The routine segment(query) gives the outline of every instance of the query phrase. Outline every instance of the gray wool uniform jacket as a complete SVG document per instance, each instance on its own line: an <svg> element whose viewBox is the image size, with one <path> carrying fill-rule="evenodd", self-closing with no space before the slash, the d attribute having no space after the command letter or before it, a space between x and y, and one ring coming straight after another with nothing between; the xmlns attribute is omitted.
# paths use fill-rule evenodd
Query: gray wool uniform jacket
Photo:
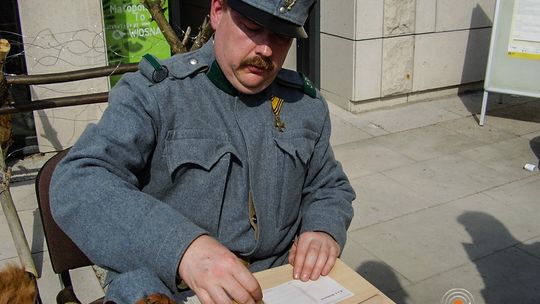
<svg viewBox="0 0 540 304"><path fill-rule="evenodd" d="M355 195L329 144L330 124L327 105L322 96L297 72L282 70L276 80L264 91L255 95L239 94L227 81L214 59L212 42L196 52L173 56L162 64L143 59L138 72L126 74L110 93L109 105L99 123L90 125L54 172L51 188L51 203L53 216L61 227L89 257L92 261L116 273L124 273L143 268L154 274L173 292L177 289L177 268L184 252L193 240L203 234L210 234L239 256L250 261L250 270L257 271L286 263L287 253L295 237L305 231L323 231L329 233L343 249L346 239L346 231L354 214L351 203ZM274 113L271 100L274 96L283 102ZM276 126L277 120L284 124L281 129Z"/></svg>

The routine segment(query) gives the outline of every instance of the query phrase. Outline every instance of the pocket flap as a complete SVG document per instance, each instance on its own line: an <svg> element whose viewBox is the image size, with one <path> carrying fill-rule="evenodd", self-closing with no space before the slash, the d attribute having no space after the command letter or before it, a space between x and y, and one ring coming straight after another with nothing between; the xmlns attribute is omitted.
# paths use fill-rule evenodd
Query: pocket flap
<svg viewBox="0 0 540 304"><path fill-rule="evenodd" d="M307 164L309 161L313 152L316 141L318 137L317 133L307 129L295 129L291 130L287 130L284 132L276 132L274 136L274 140L278 147L288 154L294 157L298 157L303 164Z"/></svg>
<svg viewBox="0 0 540 304"><path fill-rule="evenodd" d="M238 159L238 155L232 145L226 133L207 129L184 129L182 130L172 130L168 132L165 150L169 172L172 173L179 167L185 164L193 164L203 168L208 171L225 155L229 153L235 155Z"/></svg>

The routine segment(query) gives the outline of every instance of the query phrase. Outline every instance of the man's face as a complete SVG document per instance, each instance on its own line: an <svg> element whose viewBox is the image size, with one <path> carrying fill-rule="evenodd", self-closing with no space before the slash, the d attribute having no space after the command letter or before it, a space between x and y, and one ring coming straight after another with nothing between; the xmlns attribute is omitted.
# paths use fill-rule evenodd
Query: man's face
<svg viewBox="0 0 540 304"><path fill-rule="evenodd" d="M284 37L276 34L244 17L232 9L223 6L222 0L212 0L211 17L212 25L215 31L214 42L214 48L216 59L227 79L239 92L247 94L255 94L260 92L270 85L275 78L282 66L292 42L292 38Z"/></svg>

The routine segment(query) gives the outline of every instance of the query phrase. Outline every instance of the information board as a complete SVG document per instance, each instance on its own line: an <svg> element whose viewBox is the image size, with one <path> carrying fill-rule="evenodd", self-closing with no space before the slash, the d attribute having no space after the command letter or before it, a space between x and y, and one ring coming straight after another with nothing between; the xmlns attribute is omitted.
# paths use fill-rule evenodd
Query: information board
<svg viewBox="0 0 540 304"><path fill-rule="evenodd" d="M481 126L484 122L488 92L527 96L540 98L540 0L497 0L485 80L484 85L484 97L480 122Z"/></svg>
<svg viewBox="0 0 540 304"><path fill-rule="evenodd" d="M119 63L135 63L140 61L143 55L149 53L159 58L164 59L170 57L170 48L156 22L152 20L150 14L140 0L102 0L103 7L104 25L105 34L107 49L107 54L109 65L113 65ZM113 76L111 79L111 87L115 84L120 76ZM165 17L168 18L167 9L168 1L162 1L164 4Z"/></svg>

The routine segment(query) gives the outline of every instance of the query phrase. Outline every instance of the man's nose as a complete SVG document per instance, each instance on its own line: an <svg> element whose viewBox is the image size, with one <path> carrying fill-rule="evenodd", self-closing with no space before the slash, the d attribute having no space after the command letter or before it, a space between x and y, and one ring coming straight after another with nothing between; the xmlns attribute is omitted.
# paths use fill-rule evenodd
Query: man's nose
<svg viewBox="0 0 540 304"><path fill-rule="evenodd" d="M261 56L264 57L271 57L272 53L271 47L267 45L263 44L258 46L257 49L256 53Z"/></svg>
<svg viewBox="0 0 540 304"><path fill-rule="evenodd" d="M272 42L272 37L271 33L266 33L262 34L259 41L257 41L256 53L261 56L266 57L271 57L272 53L272 46L271 48Z"/></svg>

